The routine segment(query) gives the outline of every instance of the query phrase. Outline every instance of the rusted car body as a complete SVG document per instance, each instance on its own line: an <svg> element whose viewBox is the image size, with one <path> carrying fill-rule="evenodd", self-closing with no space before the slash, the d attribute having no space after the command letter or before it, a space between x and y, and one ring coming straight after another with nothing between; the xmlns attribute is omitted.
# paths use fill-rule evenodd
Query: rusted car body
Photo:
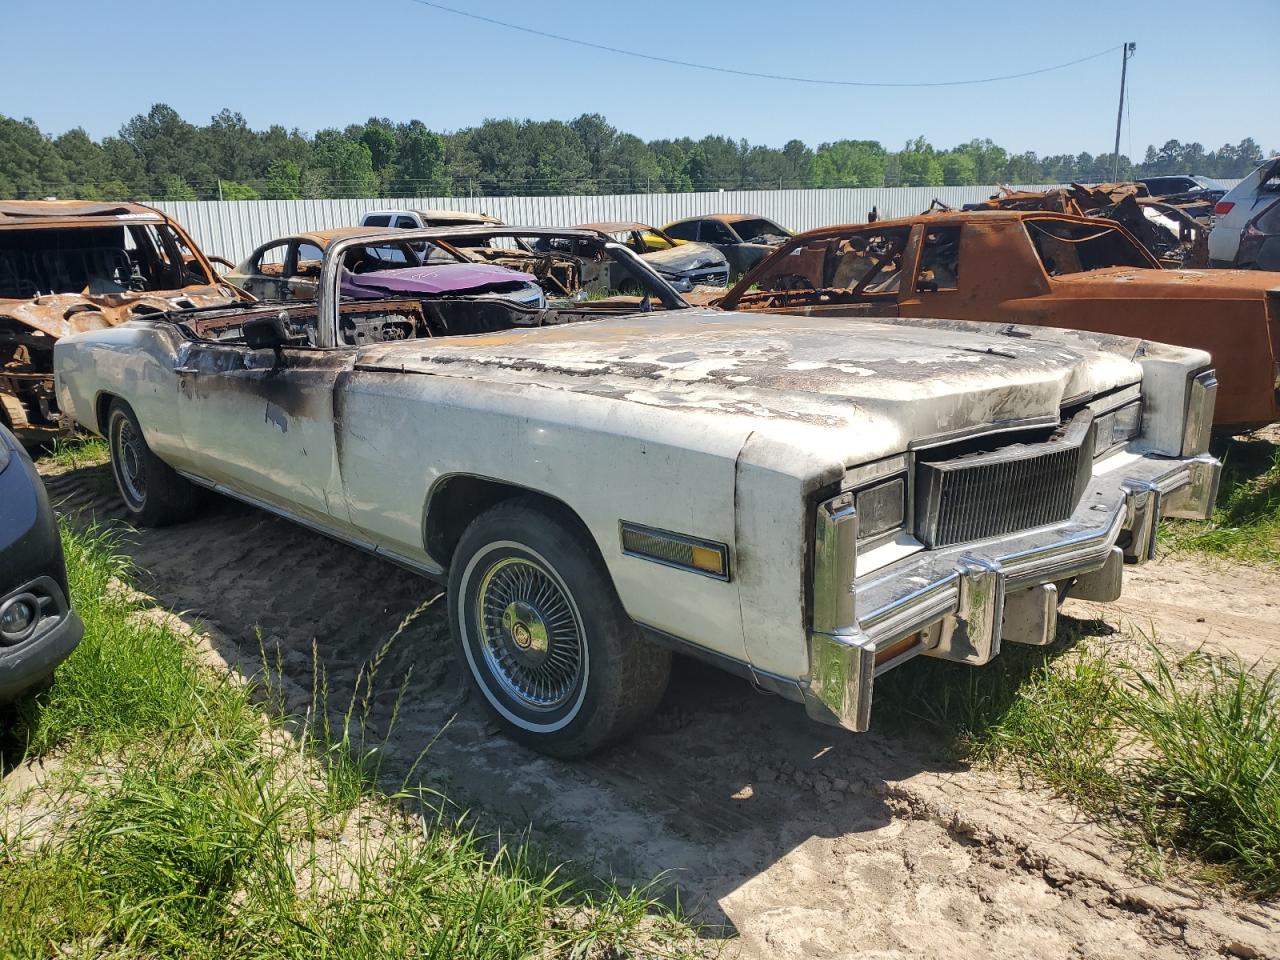
<svg viewBox="0 0 1280 960"><path fill-rule="evenodd" d="M1093 186L1077 184L1040 191L1014 191L1006 188L986 201L969 205L965 209L1046 211L1107 219L1121 224L1165 267L1203 267L1208 265L1208 235L1213 224L1214 202L1220 194L1208 191L1167 195L1153 195L1144 184L1137 182L1119 182Z"/></svg>
<svg viewBox="0 0 1280 960"><path fill-rule="evenodd" d="M1165 269L1120 225L1085 217L1022 211L951 212L814 230L791 239L717 302L724 309L807 315L866 317L899 316L1026 324L1142 337L1205 350L1212 354L1220 381L1215 427L1249 429L1280 420L1277 404L1277 358L1280 354L1280 275L1254 271Z"/></svg>
<svg viewBox="0 0 1280 960"><path fill-rule="evenodd" d="M219 280L209 261L180 225L158 210L140 204L70 200L32 201L0 200L0 418L27 447L51 440L59 430L52 375L53 343L65 335L110 327L146 314L226 304L249 298Z"/></svg>

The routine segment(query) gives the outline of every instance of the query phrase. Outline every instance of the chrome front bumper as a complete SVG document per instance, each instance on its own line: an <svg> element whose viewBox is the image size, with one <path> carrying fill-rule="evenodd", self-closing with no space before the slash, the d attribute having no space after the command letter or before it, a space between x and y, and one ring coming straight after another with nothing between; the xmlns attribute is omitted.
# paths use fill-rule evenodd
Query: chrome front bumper
<svg viewBox="0 0 1280 960"><path fill-rule="evenodd" d="M806 710L812 719L861 732L869 727L874 677L919 654L979 665L999 654L1002 639L1041 644L1052 641L1057 612L1057 584L1073 580L1072 597L1110 601L1118 598L1123 563L1144 563L1155 553L1158 522L1161 517L1208 518L1216 497L1221 464L1208 454L1180 460L1120 452L1099 463L1074 514L1065 522L1005 537L917 553L844 584L839 571L853 568L847 551L855 549L856 516L850 511L819 517L814 576L814 628L810 634L810 676L803 688Z"/></svg>

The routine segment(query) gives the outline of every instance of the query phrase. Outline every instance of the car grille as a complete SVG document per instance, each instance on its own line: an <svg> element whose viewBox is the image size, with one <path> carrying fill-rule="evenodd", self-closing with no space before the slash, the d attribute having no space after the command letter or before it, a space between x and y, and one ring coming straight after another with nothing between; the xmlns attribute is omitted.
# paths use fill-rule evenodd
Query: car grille
<svg viewBox="0 0 1280 960"><path fill-rule="evenodd" d="M695 273L690 275L691 281L695 284L724 287L728 284L729 273L727 269L713 271L708 271L704 273Z"/></svg>
<svg viewBox="0 0 1280 960"><path fill-rule="evenodd" d="M1091 411L1084 410L1060 425L1047 440L1031 443L1013 442L989 451L955 453L966 445L962 444L934 448L917 454L915 527L917 538L932 548L996 537L1065 520L1072 514L1092 473L1094 434Z"/></svg>

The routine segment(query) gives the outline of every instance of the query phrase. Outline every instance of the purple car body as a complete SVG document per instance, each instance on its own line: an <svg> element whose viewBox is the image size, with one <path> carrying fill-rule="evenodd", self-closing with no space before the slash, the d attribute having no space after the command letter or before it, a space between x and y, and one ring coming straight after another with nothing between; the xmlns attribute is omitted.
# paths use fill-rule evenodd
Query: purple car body
<svg viewBox="0 0 1280 960"><path fill-rule="evenodd" d="M541 290L531 276L519 271L495 265L464 263L447 263L359 273L354 273L344 270L341 279L341 296L359 299L379 299L389 295L410 294L436 295L454 293L517 292Z"/></svg>

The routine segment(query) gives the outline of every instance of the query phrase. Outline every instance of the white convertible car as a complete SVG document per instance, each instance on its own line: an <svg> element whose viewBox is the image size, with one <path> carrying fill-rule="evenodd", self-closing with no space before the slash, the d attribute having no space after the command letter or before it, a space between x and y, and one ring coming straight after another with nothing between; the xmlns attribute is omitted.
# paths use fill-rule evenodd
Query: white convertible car
<svg viewBox="0 0 1280 960"><path fill-rule="evenodd" d="M340 298L341 265L350 246L411 240L448 247L447 228L336 241L326 252L317 303L260 303L160 313L61 340L56 349L57 396L64 415L108 438L119 491L136 522L161 525L190 517L206 488L247 501L449 584L449 616L459 655L485 702L512 734L558 756L581 756L638 725L662 697L672 650L703 657L805 707L812 718L860 732L869 726L874 678L918 655L985 665L1006 642L1048 644L1063 596L1116 599L1124 565L1149 559L1160 516L1206 517L1214 500L1220 464L1206 453L1216 386L1206 353L1151 342L1066 331L920 320L870 321L693 310L630 250L587 231L495 227L537 250L570 239L626 266L644 297L549 300L542 306L455 295L376 301ZM584 267L550 254L525 266L539 279Z"/></svg>

